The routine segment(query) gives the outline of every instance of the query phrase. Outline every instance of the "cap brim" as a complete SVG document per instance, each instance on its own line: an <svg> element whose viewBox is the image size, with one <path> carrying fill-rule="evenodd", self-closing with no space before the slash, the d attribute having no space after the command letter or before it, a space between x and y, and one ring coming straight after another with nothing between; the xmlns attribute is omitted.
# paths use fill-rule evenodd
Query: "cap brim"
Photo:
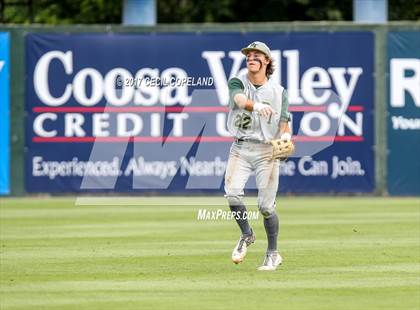
<svg viewBox="0 0 420 310"><path fill-rule="evenodd" d="M268 55L263 51L259 49L255 48L251 48L247 47L242 49L241 50L242 54L246 55L248 52L253 51L257 51L262 53L268 57L270 56Z"/></svg>
<svg viewBox="0 0 420 310"><path fill-rule="evenodd" d="M254 48L250 48L246 47L247 48L242 48L241 50L242 54L246 55L249 51L254 51L252 50L259 51L259 50Z"/></svg>

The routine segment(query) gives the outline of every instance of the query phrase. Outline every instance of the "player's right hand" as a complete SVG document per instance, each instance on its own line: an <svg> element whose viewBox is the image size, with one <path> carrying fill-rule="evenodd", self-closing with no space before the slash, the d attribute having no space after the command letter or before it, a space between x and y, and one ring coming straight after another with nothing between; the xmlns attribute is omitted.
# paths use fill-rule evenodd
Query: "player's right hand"
<svg viewBox="0 0 420 310"><path fill-rule="evenodd" d="M258 112L262 117L269 117L276 112L271 108L271 106L270 105L258 102L254 102L253 109L254 110Z"/></svg>

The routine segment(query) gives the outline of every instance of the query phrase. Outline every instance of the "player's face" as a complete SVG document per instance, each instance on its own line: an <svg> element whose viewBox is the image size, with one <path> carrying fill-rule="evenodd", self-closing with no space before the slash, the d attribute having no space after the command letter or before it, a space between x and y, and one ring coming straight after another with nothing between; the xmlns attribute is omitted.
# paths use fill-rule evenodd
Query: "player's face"
<svg viewBox="0 0 420 310"><path fill-rule="evenodd" d="M250 72L256 73L261 70L265 70L266 66L268 65L269 61L266 56L262 53L258 51L251 51L247 53L246 58L247 67Z"/></svg>

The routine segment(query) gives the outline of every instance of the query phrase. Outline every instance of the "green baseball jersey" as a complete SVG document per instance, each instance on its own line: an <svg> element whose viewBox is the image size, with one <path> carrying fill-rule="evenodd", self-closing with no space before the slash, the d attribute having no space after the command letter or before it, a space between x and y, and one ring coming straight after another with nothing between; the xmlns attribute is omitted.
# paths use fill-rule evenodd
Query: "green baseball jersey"
<svg viewBox="0 0 420 310"><path fill-rule="evenodd" d="M239 138L257 140L263 142L267 142L277 137L280 121L286 122L290 120L288 109L289 104L286 91L282 86L273 82L272 79L268 79L266 83L260 86L252 84L247 78L247 74L242 75L228 80L229 96L229 104L230 110L227 123L228 130L234 137ZM239 93L243 93L254 102L259 102L270 105L273 110L278 113L273 114L270 118L265 118L261 116L255 111L250 112L237 106L233 100L234 96Z"/></svg>

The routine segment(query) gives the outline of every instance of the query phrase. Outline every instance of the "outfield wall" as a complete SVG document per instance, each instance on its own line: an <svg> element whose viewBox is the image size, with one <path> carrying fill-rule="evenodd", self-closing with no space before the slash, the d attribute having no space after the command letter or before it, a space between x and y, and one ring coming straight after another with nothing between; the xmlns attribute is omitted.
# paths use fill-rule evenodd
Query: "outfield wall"
<svg viewBox="0 0 420 310"><path fill-rule="evenodd" d="M156 138L164 132L171 136L171 129L152 130L153 119L159 118L158 101L145 103L149 97L142 97L135 102L135 94L125 103L104 92L95 103L93 94L72 94L60 102L52 100L63 95L67 86L74 86L74 77L85 68L93 68L106 82L108 73L117 68L125 68L134 77L140 68L158 69L160 74L170 67L194 77L211 76L219 84L232 73L240 47L256 39L269 42L281 69L273 76L292 90L297 83L305 86L302 92L289 95L294 118L293 123L295 133L300 133L297 144L299 150L304 150L309 157L292 158L282 172L281 191L293 193L355 193L420 195L420 189L416 171L420 173L418 148L411 148L411 152L402 152L406 139L415 146L419 136L415 123L418 118L419 104L416 94L417 64L420 23L391 23L387 25L354 25L349 23L265 23L261 24L161 25L152 28L112 26L0 27L0 32L9 32L11 39L11 188L12 195L43 192L60 193L77 192L83 184L83 192L111 191L124 192L142 192L146 190L181 192L186 188L191 192L199 192L206 188L218 193L222 173L190 176L190 181L176 171L163 176L140 174L133 185L131 171L124 175L134 156L122 156L120 165L123 176L117 177L111 173L103 177L83 180L76 175L51 176L36 170L42 160L59 162L92 159L92 147L97 149L96 154L109 154L96 159L111 162L116 155L127 150L133 154L140 152L144 161L158 160L169 167L171 158L189 155L210 162L221 155L220 162L225 161L230 142L216 122L226 114L226 105L223 92L214 91L211 95L199 95L197 101L189 89L183 99L181 94L171 103L171 96L165 97L157 95L175 110L190 100L195 111L182 110L192 126L186 126L162 150L162 142ZM147 142L146 151L136 149L130 141L118 135L116 129L100 144L93 145L94 125L92 111L107 112L107 107L115 108L123 105L126 113L147 105L149 110L140 111L145 117L141 142ZM316 127L304 129L305 119L315 118L321 112L328 116L324 121L333 124L334 116L328 114L330 102L317 101L323 93L310 94L308 83L317 83L317 78L311 78L311 74L324 81L317 84L321 88L335 90L347 110L342 119L347 126L331 126L323 131ZM41 59L57 51L61 52L56 59L73 66L65 72L56 64L47 70L54 83L49 83L51 98L46 97L41 84L42 74L35 78ZM84 136L66 133L65 120L71 113L81 113L86 126ZM388 94L388 64L392 61L395 74L402 74L391 98ZM48 118L48 113L56 113L57 119L49 119L44 131L34 130L40 118ZM195 150L195 139L199 133L202 138L199 150ZM344 168L342 175L333 171L333 163ZM408 164L403 171L394 168L402 161ZM336 134L335 142L325 140L325 136ZM391 116L387 119L387 105L398 110L391 110ZM201 133L199 124L211 124ZM108 147L106 152L101 151L106 142ZM409 41L412 45L401 49Z"/></svg>

